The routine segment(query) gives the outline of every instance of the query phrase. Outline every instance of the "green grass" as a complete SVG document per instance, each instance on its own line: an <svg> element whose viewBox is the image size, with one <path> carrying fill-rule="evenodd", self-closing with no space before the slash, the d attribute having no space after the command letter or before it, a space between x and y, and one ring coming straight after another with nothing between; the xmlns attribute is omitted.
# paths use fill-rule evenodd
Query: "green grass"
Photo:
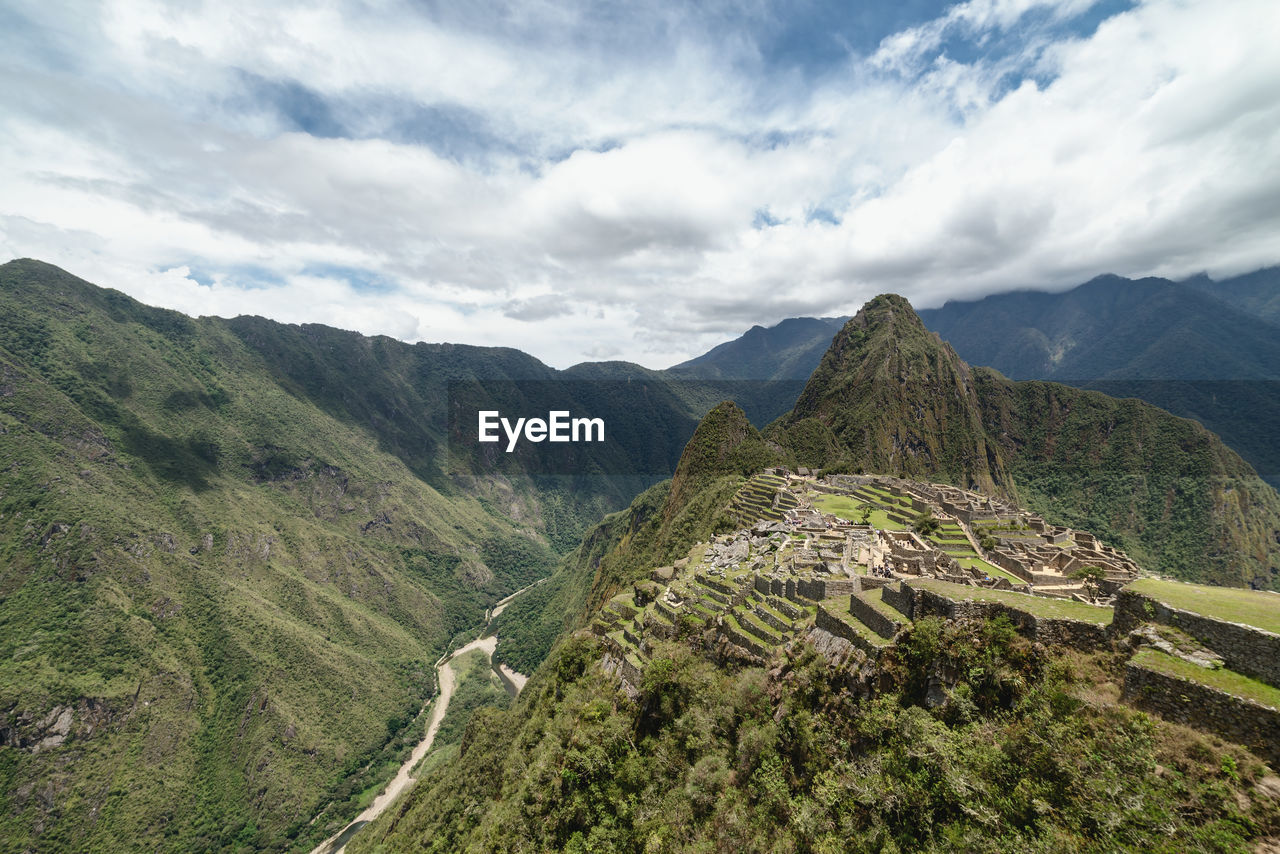
<svg viewBox="0 0 1280 854"><path fill-rule="evenodd" d="M929 590L954 600L965 601L996 602L1031 613L1039 617L1071 619L1105 625L1111 621L1113 608L1091 605L1075 601L1033 596L1028 594L972 587L933 579L912 579L910 586Z"/></svg>
<svg viewBox="0 0 1280 854"><path fill-rule="evenodd" d="M975 568L985 572L994 578L1004 578L1015 584L1020 584L1024 583L1022 580L1010 573L982 559L975 556L976 557L956 557L956 562L965 567L970 568Z"/></svg>
<svg viewBox="0 0 1280 854"><path fill-rule="evenodd" d="M1145 578L1134 581L1126 589L1149 596L1171 607L1215 618L1249 625L1274 633L1280 633L1280 594L1268 592L1216 587Z"/></svg>
<svg viewBox="0 0 1280 854"><path fill-rule="evenodd" d="M1206 669L1159 650L1148 648L1140 651L1131 659L1134 663L1163 674L1179 677L1244 698L1280 711L1280 689L1226 669Z"/></svg>
<svg viewBox="0 0 1280 854"><path fill-rule="evenodd" d="M824 494L814 499L813 503L818 509L835 515L840 518L858 523L862 522L862 509L867 503L847 496ZM898 531L909 530L910 526L896 522L890 519L885 511L873 506L867 522L877 529Z"/></svg>

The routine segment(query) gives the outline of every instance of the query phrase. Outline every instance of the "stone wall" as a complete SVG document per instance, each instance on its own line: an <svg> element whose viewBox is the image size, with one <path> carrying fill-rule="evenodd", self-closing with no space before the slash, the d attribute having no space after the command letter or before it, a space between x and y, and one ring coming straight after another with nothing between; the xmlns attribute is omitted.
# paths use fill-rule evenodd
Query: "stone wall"
<svg viewBox="0 0 1280 854"><path fill-rule="evenodd" d="M853 578L835 578L831 579L809 578L802 578L796 582L796 593L805 598L814 601L820 601L838 596L850 595L859 589L858 580Z"/></svg>
<svg viewBox="0 0 1280 854"><path fill-rule="evenodd" d="M759 620L778 632L785 635L791 631L793 627L790 623L784 621L768 610L757 605L753 609L753 613Z"/></svg>
<svg viewBox="0 0 1280 854"><path fill-rule="evenodd" d="M766 595L765 600L771 607L790 618L794 620L799 619L803 616L804 612L793 603L783 598L776 597L771 595Z"/></svg>
<svg viewBox="0 0 1280 854"><path fill-rule="evenodd" d="M914 619L914 598L911 588L903 584L896 586L885 586L882 596L884 602L895 608L905 615L907 619Z"/></svg>
<svg viewBox="0 0 1280 854"><path fill-rule="evenodd" d="M1274 767L1280 767L1280 712L1201 684L1152 670L1130 661L1127 666L1122 699L1138 708L1155 713L1164 719L1209 731L1248 747Z"/></svg>
<svg viewBox="0 0 1280 854"><path fill-rule="evenodd" d="M850 600L850 613L878 635L887 639L894 637L902 629L903 624L893 620L883 614L872 605L856 595L851 595Z"/></svg>
<svg viewBox="0 0 1280 854"><path fill-rule="evenodd" d="M872 643L848 624L826 610L823 606L819 603L815 620L815 627L826 631L837 637L843 638L872 658L878 658L883 648Z"/></svg>
<svg viewBox="0 0 1280 854"><path fill-rule="evenodd" d="M722 620L717 627L719 632L725 636L729 641L755 655L766 659L770 657L770 651L754 636L738 630L728 622Z"/></svg>
<svg viewBox="0 0 1280 854"><path fill-rule="evenodd" d="M1122 590L1117 596L1112 631L1118 635L1125 635L1144 622L1154 622L1175 627L1197 639L1223 658L1227 668L1280 688L1280 636L1260 629L1211 618L1167 606L1147 596L1134 591Z"/></svg>
<svg viewBox="0 0 1280 854"><path fill-rule="evenodd" d="M991 619L1002 615L1007 617L1019 633L1032 640L1047 644L1059 645L1081 650L1092 650L1106 645L1108 641L1108 626L1070 619L1040 617L1029 612L998 602L957 601L923 588L910 588L914 597L913 612L915 619L931 615L952 619Z"/></svg>

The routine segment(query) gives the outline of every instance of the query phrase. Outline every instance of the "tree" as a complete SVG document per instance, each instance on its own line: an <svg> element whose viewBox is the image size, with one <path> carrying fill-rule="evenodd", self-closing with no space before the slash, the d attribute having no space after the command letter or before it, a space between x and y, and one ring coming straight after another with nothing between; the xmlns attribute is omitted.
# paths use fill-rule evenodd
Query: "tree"
<svg viewBox="0 0 1280 854"><path fill-rule="evenodd" d="M1101 590L1101 583L1106 577L1105 572L1101 567L1095 566L1086 566L1072 572L1069 577L1082 582L1091 595L1095 595Z"/></svg>
<svg viewBox="0 0 1280 854"><path fill-rule="evenodd" d="M930 511L926 510L920 513L915 519L913 523L914 530L924 536L928 536L937 532L940 527L939 521L933 517Z"/></svg>

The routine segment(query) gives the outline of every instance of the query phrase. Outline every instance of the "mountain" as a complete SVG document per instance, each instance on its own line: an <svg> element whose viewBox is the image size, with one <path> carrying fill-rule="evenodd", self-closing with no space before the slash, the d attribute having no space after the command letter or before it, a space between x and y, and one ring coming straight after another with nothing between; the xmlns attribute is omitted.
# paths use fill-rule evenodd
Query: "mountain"
<svg viewBox="0 0 1280 854"><path fill-rule="evenodd" d="M808 633L790 642L770 630L816 604L802 597L761 596L752 572L726 563L790 548L793 534L770 546L763 537L738 537L744 550L713 563L711 539L747 466L790 454L788 431L805 422L821 422L841 463L878 451L864 433L893 426L860 410L859 390L845 371L889 385L882 400L914 399L916 391L892 376L898 365L920 370L923 384L970 383L939 410L949 417L976 400L982 416L962 422L976 434L1002 418L1016 432L995 441L1015 485L1023 455L1067 476L1096 417L1078 419L1070 410L1091 407L1143 417L1142 436L1216 444L1208 431L1132 400L1108 405L1102 395L1044 383L1018 383L964 366L895 296L874 299L836 338L805 393L805 416L785 419L759 436L733 405L717 406L690 440L672 482L656 486L594 530L570 567L593 591L577 621L593 628L563 636L509 711L483 710L472 716L456 760L426 773L407 797L351 841L352 854L422 851L990 851L1033 850L1126 851L1210 849L1240 850L1280 829L1280 800L1267 767L1242 748L1147 716L1117 701L1127 654L1105 647L1084 655L1021 637L1006 616L989 621L921 617L855 649L824 629L855 609L848 593L824 600ZM952 445L935 436L898 450L903 462L948 464L980 436ZM883 588L853 596L872 613L896 612ZM667 588L648 580L686 561L691 579ZM850 636L877 635L857 619L844 623ZM1044 433L1022 432L1044 414L1052 416ZM841 421L842 398L856 411ZM1038 396L1048 410L1029 411Z"/></svg>
<svg viewBox="0 0 1280 854"><path fill-rule="evenodd" d="M990 369L969 367L899 296L879 296L867 304L838 334L791 412L770 428L765 437L788 450L798 464L830 470L884 472L978 488L1014 497L1051 521L1091 530L1124 549L1147 568L1190 580L1275 588L1280 582L1280 497L1237 455L1201 425L1133 399L1120 399L1055 383L1010 380Z"/></svg>
<svg viewBox="0 0 1280 854"><path fill-rule="evenodd" d="M0 265L0 755L0 837L13 850L304 850L348 821L407 751L433 689L433 660L480 627L487 606L538 578L552 577L503 613L498 658L532 670L564 630L581 624L617 591L731 524L726 508L747 474L777 461L849 468L880 465L1014 494L1051 519L1097 519L1099 533L1157 566L1225 583L1267 583L1275 496L1250 484L1248 467L1200 427L1138 403L1048 384L1015 382L966 364L921 325L905 300L881 297L841 329L787 419L761 434L751 422L752 382L679 378L624 363L586 364L558 372L513 349L403 343L311 325L290 326L258 318L195 318L149 307L37 261ZM475 442L475 411L487 406L527 415L559 408L602 416L618 439L595 452L530 444L511 453ZM587 653L565 645L547 663L571 679ZM745 397L714 406L723 381ZM476 746L479 730L462 739L463 758Z"/></svg>
<svg viewBox="0 0 1280 854"><path fill-rule="evenodd" d="M1213 296L1246 314L1280 326L1280 266L1263 269L1216 282L1203 274L1186 280L1185 285Z"/></svg>
<svg viewBox="0 0 1280 854"><path fill-rule="evenodd" d="M805 318L789 318L768 329L756 325L737 339L719 345L703 355L667 369L663 373L674 380L701 384L714 383L722 392L721 396L739 402L752 424L762 427L788 412L835 335L847 318Z"/></svg>
<svg viewBox="0 0 1280 854"><path fill-rule="evenodd" d="M939 333L967 363L995 368L1012 379L1043 379L1100 391L1115 397L1136 397L1182 417L1195 419L1218 434L1271 484L1280 488L1280 297L1280 268L1271 268L1216 282L1203 275L1180 283L1154 278L1134 280L1105 275L1065 292L1014 291L974 301L951 301L942 307L918 312L927 327ZM731 375L763 380L806 376L817 368L841 319L788 319L769 329L757 328L669 371L682 376L708 378ZM753 422L761 425L787 410L776 404L763 413L751 412Z"/></svg>
<svg viewBox="0 0 1280 854"><path fill-rule="evenodd" d="M672 471L687 438L720 392L621 362L557 371L514 349L404 343L312 325L290 326L255 317L197 319L147 306L37 261L0 265L0 699L0 838L17 850L279 850L318 841L348 820L406 747L424 700L434 691L432 664L458 633L474 632L497 599L549 573L593 523ZM560 408L604 418L612 441L569 462L532 445L509 455L473 441L479 405L529 416ZM527 637L526 660L535 663L563 627L552 622L547 634ZM513 635L506 651L519 658L521 638Z"/></svg>
<svg viewBox="0 0 1280 854"><path fill-rule="evenodd" d="M804 317L787 319L769 328L754 326L737 339L718 345L706 353L667 369L672 376L705 379L766 380L807 380L834 337L848 318L821 318Z"/></svg>
<svg viewBox="0 0 1280 854"><path fill-rule="evenodd" d="M999 294L972 302L949 302L941 308L919 312L922 319L968 359L997 369L1014 379L1051 379L1077 382L1116 379L1176 380L1280 380L1280 339L1277 327L1196 289L1164 279L1127 280L1117 276L1103 276L1063 293L1017 292Z"/></svg>
<svg viewBox="0 0 1280 854"><path fill-rule="evenodd" d="M983 432L971 369L927 330L907 301L895 295L875 297L839 331L790 413L782 419L778 440L792 450L801 466L851 468L939 479L997 494L1010 492L1014 486L999 452Z"/></svg>
<svg viewBox="0 0 1280 854"><path fill-rule="evenodd" d="M969 362L990 366L1015 379L1048 379L1121 397L1137 397L1179 415L1195 419L1218 434L1273 484L1280 484L1280 329L1265 320L1255 305L1216 298L1233 292L1231 282L1213 283L1205 279L1181 284L1162 279L1130 280L1106 275L1064 293L1016 292L996 295L972 302L949 302L940 309L922 311L920 316ZM1275 278L1274 269L1242 277L1242 281L1263 283L1251 293L1261 295Z"/></svg>

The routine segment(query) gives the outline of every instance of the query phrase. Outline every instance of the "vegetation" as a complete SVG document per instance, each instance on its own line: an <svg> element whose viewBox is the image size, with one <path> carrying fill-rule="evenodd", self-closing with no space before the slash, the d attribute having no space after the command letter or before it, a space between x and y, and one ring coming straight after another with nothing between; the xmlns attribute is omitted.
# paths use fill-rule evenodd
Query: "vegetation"
<svg viewBox="0 0 1280 854"><path fill-rule="evenodd" d="M1210 617L1249 625L1268 631L1280 634L1280 595L1252 591L1175 582L1153 578L1141 578L1129 584L1126 589L1148 596L1174 608L1189 611Z"/></svg>
<svg viewBox="0 0 1280 854"><path fill-rule="evenodd" d="M927 537L936 534L939 530L940 526L940 522L932 516L931 512L926 510L922 512L913 519L912 528L918 533Z"/></svg>
<svg viewBox="0 0 1280 854"><path fill-rule="evenodd" d="M14 850L305 850L349 821L415 742L439 654L479 630L485 610L506 594L553 573L500 615L497 659L535 676L513 710L475 673L442 745L457 761L424 763L425 783L356 847L531 850L843 850L851 839L879 849L1007 847L1224 849L1277 829L1273 803L1240 794L1260 772L1245 753L1227 751L1239 773L1224 779L1200 759L1217 749L1204 739L1185 742L1137 713L1078 700L1113 662L1062 662L1017 640L1000 624L983 628L919 624L884 661L876 697L797 643L778 672L723 669L685 644L657 650L632 701L598 670L595 641L564 636L637 581L735 523L728 506L754 473L781 461L850 470L865 466L1023 494L1049 518L1093 528L1160 566L1221 581L1268 583L1276 495L1252 487L1250 470L1201 429L1138 405L973 371L925 334L904 300L880 297L842 331L793 412L762 437L737 405L721 402L692 430L708 389L664 387L662 375L618 364L555 372L517 351L395 342L250 318L197 320L145 306L31 261L0 266L0 730L0 837ZM657 402L609 464L630 466L631 478L544 474L523 457L496 475L477 456L449 454L448 382L481 376L511 381L502 403L591 402L620 413L635 402L617 387L515 393L545 380L630 378ZM902 502L882 494L845 509L876 524L908 513ZM941 673L958 674L940 706L926 687ZM692 621L680 628L695 647L701 634ZM1080 604L1035 600L1047 612ZM678 457L671 480L652 481ZM1178 775L1151 777L1156 763Z"/></svg>
<svg viewBox="0 0 1280 854"><path fill-rule="evenodd" d="M1203 667L1153 648L1146 648L1137 653L1131 661L1135 664L1168 675L1205 685L1280 711L1280 689L1227 669Z"/></svg>
<svg viewBox="0 0 1280 854"><path fill-rule="evenodd" d="M926 328L903 298L883 295L869 302L839 333L790 414L769 427L766 438L782 447L794 463L836 471L871 471L942 481L1012 497L1051 522L1093 532L1151 569L1185 579L1234 586L1280 587L1280 567L1274 554L1280 533L1280 497L1241 459L1201 426L1142 403L1045 382L1011 382L993 370L970 367Z"/></svg>
<svg viewBox="0 0 1280 854"><path fill-rule="evenodd" d="M405 345L319 327L291 327L251 318L198 320L146 306L33 261L0 266L0 607L0 725L9 744L0 763L0 838L19 850L211 850L303 848L345 823L402 757L408 728L435 687L431 665L456 637L477 631L486 607L556 566L555 543L579 538L585 521L631 496L514 478L504 483L474 479L465 494L442 471L444 381L450 377L550 371L514 351Z"/></svg>
<svg viewBox="0 0 1280 854"><path fill-rule="evenodd" d="M1280 336L1277 332L1277 269L1273 268L1217 284L1202 276L1180 283L1155 278L1130 281L1106 275L1062 294L1021 292L998 295L973 302L954 301L941 308L921 312L922 320L972 364L989 366L1016 380L1049 380L1100 391L1117 398L1138 398L1177 415L1194 418L1219 436L1274 485L1280 484Z"/></svg>
<svg viewBox="0 0 1280 854"><path fill-rule="evenodd" d="M477 648L453 659L450 664L456 675L456 685L446 714L439 727L432 747L433 751L460 744L466 724L477 709L484 708L507 709L510 705L510 697L490 665L489 656Z"/></svg>
<svg viewBox="0 0 1280 854"><path fill-rule="evenodd" d="M1088 701L1111 676L1106 658L1056 657L1020 639L1006 622L946 625L933 618L914 626L884 656L881 692L862 700L840 686L839 677L809 646L797 647L772 674L756 669L726 670L680 645L663 646L647 668L638 698L629 701L593 663L601 652L595 640L578 637L563 642L512 711L474 716L456 765L431 772L392 813L355 838L352 852L812 850L948 851L1069 850L1124 851L1236 850L1280 828L1280 805L1252 789L1266 769L1248 753L1117 705ZM941 703L928 700L938 673L957 674Z"/></svg>

